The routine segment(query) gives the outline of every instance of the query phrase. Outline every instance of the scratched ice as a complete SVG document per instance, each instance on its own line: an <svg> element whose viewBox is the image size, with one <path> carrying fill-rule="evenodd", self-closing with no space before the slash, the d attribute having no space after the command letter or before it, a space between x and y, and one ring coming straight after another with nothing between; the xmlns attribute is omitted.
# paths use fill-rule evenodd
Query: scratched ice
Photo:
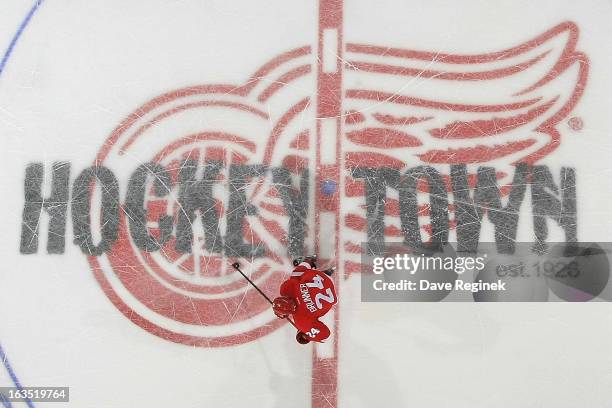
<svg viewBox="0 0 612 408"><path fill-rule="evenodd" d="M601 303L584 309L553 303L364 303L360 298L362 242L375 249L388 242L428 243L445 240L467 246L481 242L606 241L611 227L606 204L611 192L603 177L609 165L608 119L610 5L592 1L572 2L380 1L167 1L128 2L92 0L85 3L8 1L0 7L0 108L2 217L0 247L7 262L0 270L0 386L70 386L70 404L27 401L27 406L120 407L144 406L217 407L425 407L608 406L611 358L604 345L611 332L610 315ZM322 267L335 265L339 304L325 319L333 334L325 344L296 344L294 328L274 316L267 301L230 266L237 260L246 274L272 299L290 271L293 256L317 253ZM19 405L1 400L3 407Z"/></svg>

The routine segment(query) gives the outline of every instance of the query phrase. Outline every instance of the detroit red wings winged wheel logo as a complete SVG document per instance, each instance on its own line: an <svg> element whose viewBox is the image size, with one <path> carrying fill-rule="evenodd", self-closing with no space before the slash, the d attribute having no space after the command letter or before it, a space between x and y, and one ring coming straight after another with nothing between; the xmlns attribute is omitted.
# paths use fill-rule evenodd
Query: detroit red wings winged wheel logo
<svg viewBox="0 0 612 408"><path fill-rule="evenodd" d="M201 178L208 162L221 163L211 182L213 199L208 209L200 212L192 224L194 237L190 253L176 251L176 237L171 237L159 251L143 252L131 240L125 215L121 219L119 239L109 254L88 258L97 279L110 300L128 318L149 332L171 341L201 346L225 346L251 341L276 329L284 322L276 319L264 299L252 291L230 265L235 256L224 242L233 211L247 211L241 239L253 248L262 247L265 255L251 258L247 271L262 289L273 295L292 266L287 252L289 216L270 171L255 175L238 186L229 185L231 164L253 164L290 169L292 188L297 192L306 169L311 179L316 172L315 101L311 96L318 68L316 55L309 45L283 53L262 66L243 84L201 85L169 92L149 101L130 115L113 131L95 160L110 168L131 174L141 162L156 162L167 168L172 180L168 194L155 194L152 179L146 189L147 228L152 236L160 236L160 218L176 221L181 209L178 200L180 167L188 157L198 164L194 170ZM456 55L346 42L343 46L342 93L343 131L338 142L340 190L336 193L341 216L341 249L346 253L338 270L346 276L359 270L360 243L367 239L363 180L351 178L351 169L357 166L388 167L402 170L422 164L436 167L443 174L448 174L448 164L463 163L475 166L494 162L500 183L506 184L516 162L534 163L554 151L562 137L557 124L571 112L583 92L588 72L588 58L575 50L579 30L571 23L563 23L523 44L497 52L475 55ZM389 194L385 208L385 237L401 240L398 198ZM428 208L424 205L419 213L424 241L429 236ZM230 202L230 188L239 188L244 199L243 204ZM307 227L304 245L307 251L319 238ZM313 205L305 211L310 220L317 216ZM314 187L312 179L308 185L312 204Z"/></svg>

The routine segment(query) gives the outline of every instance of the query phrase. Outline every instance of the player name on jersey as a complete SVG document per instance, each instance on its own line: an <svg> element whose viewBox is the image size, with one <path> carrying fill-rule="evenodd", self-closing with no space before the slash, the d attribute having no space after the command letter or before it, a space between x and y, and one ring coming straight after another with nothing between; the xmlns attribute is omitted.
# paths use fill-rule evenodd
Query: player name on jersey
<svg viewBox="0 0 612 408"><path fill-rule="evenodd" d="M306 284L300 284L300 291L303 303L304 303L309 311L313 313L317 311L317 308L311 298L309 292L309 290Z"/></svg>

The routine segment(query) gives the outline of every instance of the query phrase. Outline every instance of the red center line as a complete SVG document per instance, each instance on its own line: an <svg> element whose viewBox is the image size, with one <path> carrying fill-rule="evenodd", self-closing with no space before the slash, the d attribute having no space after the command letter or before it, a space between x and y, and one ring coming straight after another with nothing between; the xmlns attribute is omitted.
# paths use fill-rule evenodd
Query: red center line
<svg viewBox="0 0 612 408"><path fill-rule="evenodd" d="M339 299L341 278L343 274L340 240L340 196L342 192L341 176L341 118L342 96L342 68L343 40L342 36L343 0L319 0L318 48L317 61L317 82L316 159L317 171L315 180L315 250L317 254L329 254L328 246L333 245L334 249L330 255L322 257L321 262L331 262L337 265L337 271L333 277ZM331 344L322 347L331 347L332 352L324 351L320 345L313 347L311 401L312 408L334 408L338 406L338 359L339 305L335 307ZM331 240L328 231L322 234L321 227L321 216L335 219L335 236ZM320 183L324 180L330 180L336 183L336 192L330 196L322 196ZM329 155L327 151L335 151L335 155ZM336 132L329 132L330 128Z"/></svg>

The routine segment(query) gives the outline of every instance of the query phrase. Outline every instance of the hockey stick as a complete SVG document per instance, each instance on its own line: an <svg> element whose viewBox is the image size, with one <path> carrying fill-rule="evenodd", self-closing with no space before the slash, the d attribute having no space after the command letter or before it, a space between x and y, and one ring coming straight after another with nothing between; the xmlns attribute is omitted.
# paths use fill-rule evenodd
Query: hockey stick
<svg viewBox="0 0 612 408"><path fill-rule="evenodd" d="M273 305L273 301L245 274L241 271L239 262L232 263L232 267L240 273L258 292L272 305ZM299 332L300 331L292 320L287 316L285 316L285 319L289 321L298 331Z"/></svg>

